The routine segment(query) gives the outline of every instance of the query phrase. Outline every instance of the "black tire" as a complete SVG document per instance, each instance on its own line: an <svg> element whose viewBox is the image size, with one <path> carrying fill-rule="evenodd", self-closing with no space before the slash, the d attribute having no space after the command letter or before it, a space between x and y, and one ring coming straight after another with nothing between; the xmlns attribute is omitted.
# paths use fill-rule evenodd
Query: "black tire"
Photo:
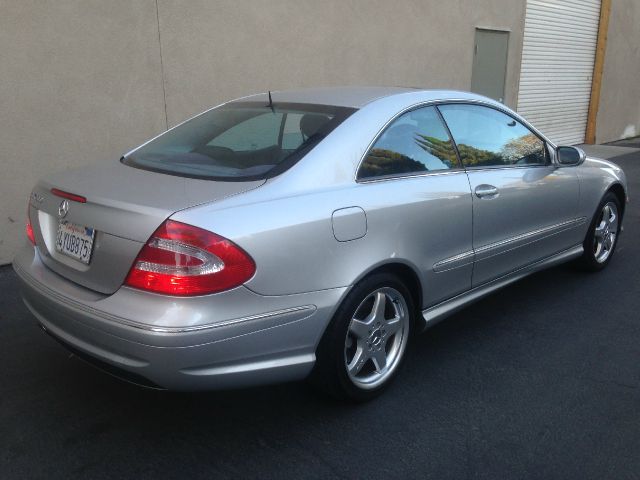
<svg viewBox="0 0 640 480"><path fill-rule="evenodd" d="M409 337L415 316L415 304L410 292L400 278L392 274L378 273L365 278L355 286L340 305L326 330L316 351L316 363L310 378L312 384L322 391L338 399L359 402L371 400L381 394L389 385L397 375L405 355ZM360 371L364 372L366 367L373 370L372 376L381 375L380 383L363 386L354 381L347 370L348 344L354 341L349 337L352 318L369 308L367 302L372 302L372 313L366 318L370 318L375 308L375 300L379 294L389 294L385 301L388 304L382 318L393 317L396 313L402 320L403 328L385 339L381 349L397 352L389 366L387 373L379 373L374 359L368 357ZM385 332L384 328L372 326L373 332L367 340L376 339L376 333ZM406 308L406 318L398 314ZM361 345L364 340L357 340L357 345ZM405 342L398 345L394 342ZM387 300L397 298L391 302ZM396 296L401 295L401 300Z"/></svg>
<svg viewBox="0 0 640 480"><path fill-rule="evenodd" d="M583 244L584 250L583 255L577 260L577 265L584 270L592 272L596 272L605 268L611 260L615 252L616 247L618 243L622 220L621 211L621 206L617 196L613 192L608 192L603 197L593 217ZM614 231L609 232L614 234L613 243L606 258L598 258L596 244L596 231L603 219L603 210L607 204L615 206L615 213L617 217L617 222Z"/></svg>

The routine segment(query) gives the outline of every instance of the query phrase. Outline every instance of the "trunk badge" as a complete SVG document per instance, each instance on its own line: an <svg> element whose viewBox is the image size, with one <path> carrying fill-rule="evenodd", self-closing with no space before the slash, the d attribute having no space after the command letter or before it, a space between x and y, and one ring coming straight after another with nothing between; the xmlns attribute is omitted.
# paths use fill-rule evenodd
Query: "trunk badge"
<svg viewBox="0 0 640 480"><path fill-rule="evenodd" d="M60 204L58 210L58 214L59 218L63 218L67 215L69 208L69 204L68 200L64 199Z"/></svg>
<svg viewBox="0 0 640 480"><path fill-rule="evenodd" d="M31 194L31 198L35 203L40 204L43 202L44 198L44 197L35 192L32 192Z"/></svg>

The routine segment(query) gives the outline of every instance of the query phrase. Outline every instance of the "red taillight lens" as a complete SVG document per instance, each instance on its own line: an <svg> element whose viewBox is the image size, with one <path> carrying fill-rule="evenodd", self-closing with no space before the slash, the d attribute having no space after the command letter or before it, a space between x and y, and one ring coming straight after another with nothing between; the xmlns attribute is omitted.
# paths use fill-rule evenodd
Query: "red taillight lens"
<svg viewBox="0 0 640 480"><path fill-rule="evenodd" d="M35 246L36 242L32 225L30 219L30 208L29 203L27 208L26 225L26 234L31 243Z"/></svg>
<svg viewBox="0 0 640 480"><path fill-rule="evenodd" d="M189 296L209 294L231 289L244 283L252 277L255 272L255 263L249 255L232 242L211 232L183 223L168 220L159 227L139 253L125 281L125 285L145 290L172 295Z"/></svg>
<svg viewBox="0 0 640 480"><path fill-rule="evenodd" d="M68 192L63 191L56 188L52 188L51 193L62 198L68 199L77 202L82 203L86 203L86 197L85 197L75 194Z"/></svg>

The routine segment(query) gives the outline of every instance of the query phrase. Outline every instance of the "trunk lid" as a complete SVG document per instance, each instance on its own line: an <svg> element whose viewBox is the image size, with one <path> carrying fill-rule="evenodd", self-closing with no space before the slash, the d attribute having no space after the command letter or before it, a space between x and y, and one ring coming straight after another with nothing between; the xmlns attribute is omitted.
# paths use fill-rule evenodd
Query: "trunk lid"
<svg viewBox="0 0 640 480"><path fill-rule="evenodd" d="M192 179L146 171L124 165L118 162L105 167L88 167L61 172L39 182L34 189L31 197L29 211L38 249L45 264L61 276L93 290L107 294L113 293L121 286L141 247L164 220L177 211L201 204L212 202L256 188L263 184L264 180L241 182L226 182ZM95 230L93 250L88 264L57 251L55 245L60 220ZM68 210L62 219L59 209L65 199L50 192L54 188L87 198L85 203L68 200Z"/></svg>

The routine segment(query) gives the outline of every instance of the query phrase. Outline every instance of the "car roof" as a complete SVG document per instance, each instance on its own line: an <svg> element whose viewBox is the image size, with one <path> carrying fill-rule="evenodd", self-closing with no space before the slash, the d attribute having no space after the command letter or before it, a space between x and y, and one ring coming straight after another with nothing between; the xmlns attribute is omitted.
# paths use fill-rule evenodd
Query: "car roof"
<svg viewBox="0 0 640 480"><path fill-rule="evenodd" d="M356 108L360 108L376 100L387 97L411 93L423 93L426 101L430 100L465 99L487 99L479 95L468 92L449 90L434 90L411 87L403 87L393 86L389 87L377 86L343 86L341 87L326 87L271 91L272 100L276 103L303 103ZM266 92L237 99L235 102L252 101L268 101Z"/></svg>

